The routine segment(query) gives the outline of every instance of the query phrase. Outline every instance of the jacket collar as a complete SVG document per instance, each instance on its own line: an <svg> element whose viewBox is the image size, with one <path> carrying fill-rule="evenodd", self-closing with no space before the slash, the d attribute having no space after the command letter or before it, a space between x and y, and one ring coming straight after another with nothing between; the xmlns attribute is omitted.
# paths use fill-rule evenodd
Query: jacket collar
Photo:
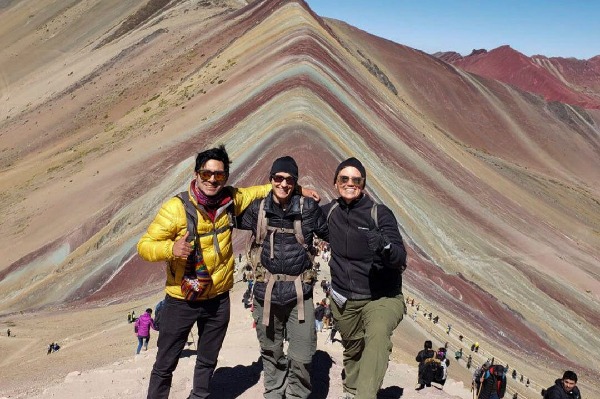
<svg viewBox="0 0 600 399"><path fill-rule="evenodd" d="M267 213L275 214L285 216L290 216L300 214L300 195L294 193L291 198L288 206L285 213L279 204L275 203L272 192L271 191L265 199L265 206L264 208Z"/></svg>

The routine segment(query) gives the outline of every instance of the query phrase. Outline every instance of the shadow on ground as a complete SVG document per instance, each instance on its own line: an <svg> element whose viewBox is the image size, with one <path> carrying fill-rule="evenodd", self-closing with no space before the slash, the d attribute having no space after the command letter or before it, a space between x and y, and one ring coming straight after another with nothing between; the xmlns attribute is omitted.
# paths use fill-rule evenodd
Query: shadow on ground
<svg viewBox="0 0 600 399"><path fill-rule="evenodd" d="M311 382L313 390L309 398L312 399L325 399L328 397L330 385L330 370L334 362L330 355L324 351L318 350L313 357L312 373L311 378Z"/></svg>
<svg viewBox="0 0 600 399"><path fill-rule="evenodd" d="M248 366L239 365L232 367L220 367L215 372L211 384L211 397L226 399L242 397L245 391L258 383L263 367L260 358Z"/></svg>

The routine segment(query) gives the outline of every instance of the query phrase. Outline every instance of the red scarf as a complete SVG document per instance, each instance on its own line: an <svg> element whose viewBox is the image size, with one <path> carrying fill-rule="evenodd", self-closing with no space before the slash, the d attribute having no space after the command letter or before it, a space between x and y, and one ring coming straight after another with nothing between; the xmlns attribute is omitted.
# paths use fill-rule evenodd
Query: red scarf
<svg viewBox="0 0 600 399"><path fill-rule="evenodd" d="M207 214L214 224L217 210L222 206L226 204L233 199L228 189L223 189L213 196L208 196L201 191L197 186L195 178L190 185L190 190L193 194L199 205L200 205L206 210Z"/></svg>

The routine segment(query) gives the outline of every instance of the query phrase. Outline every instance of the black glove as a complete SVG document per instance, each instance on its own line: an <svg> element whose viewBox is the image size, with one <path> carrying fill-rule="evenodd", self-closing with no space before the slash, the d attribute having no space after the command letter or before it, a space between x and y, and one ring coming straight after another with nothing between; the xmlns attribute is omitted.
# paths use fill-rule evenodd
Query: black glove
<svg viewBox="0 0 600 399"><path fill-rule="evenodd" d="M380 231L376 230L370 230L366 232L368 242L368 246L372 251L377 252L381 252L385 246L389 244L384 235Z"/></svg>

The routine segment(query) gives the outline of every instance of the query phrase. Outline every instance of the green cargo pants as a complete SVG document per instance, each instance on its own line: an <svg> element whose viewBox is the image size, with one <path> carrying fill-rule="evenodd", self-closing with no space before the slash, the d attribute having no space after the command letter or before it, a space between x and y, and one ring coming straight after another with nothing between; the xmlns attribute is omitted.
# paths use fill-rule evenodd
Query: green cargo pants
<svg viewBox="0 0 600 399"><path fill-rule="evenodd" d="M377 393L381 386L388 366L389 358L392 349L391 336L393 332L403 318L405 305L403 295L401 294L395 297L386 297L374 300L348 300L341 309L335 302L331 300L331 309L337 328L341 335L344 348L343 358L345 375L344 386L344 391L355 395L355 399L372 399L377 397Z"/></svg>
<svg viewBox="0 0 600 399"><path fill-rule="evenodd" d="M269 399L296 398L308 398L311 392L310 374L313 355L316 351L317 341L315 326L313 297L304 300L305 320L301 322L298 319L298 310L295 302L289 305L281 306L271 303L269 327L262 324L263 304L255 299L253 315L256 322L256 331L260 346L263 365L265 398ZM283 346L284 337L289 343L287 357L284 353Z"/></svg>

